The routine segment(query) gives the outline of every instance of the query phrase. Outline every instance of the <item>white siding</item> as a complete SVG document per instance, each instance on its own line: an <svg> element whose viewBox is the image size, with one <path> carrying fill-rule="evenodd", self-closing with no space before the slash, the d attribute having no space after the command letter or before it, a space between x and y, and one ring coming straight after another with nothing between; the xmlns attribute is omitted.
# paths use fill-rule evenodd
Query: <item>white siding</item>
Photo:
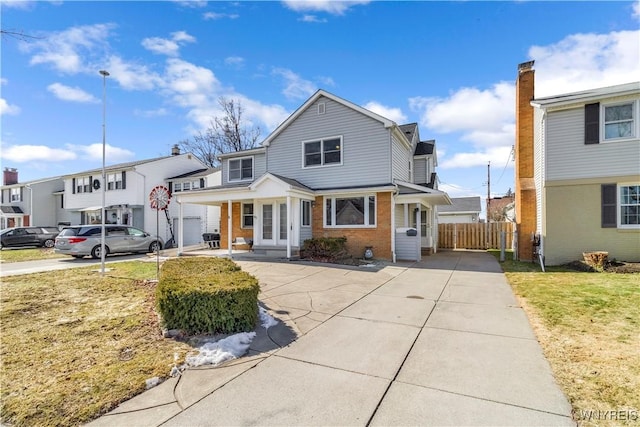
<svg viewBox="0 0 640 427"><path fill-rule="evenodd" d="M392 166L393 170L392 174L393 178L401 180L406 182L410 182L409 169L409 163L412 156L412 151L394 137L392 139Z"/></svg>
<svg viewBox="0 0 640 427"><path fill-rule="evenodd" d="M544 173L545 167L544 160L545 148L543 143L545 128L544 115L543 111L539 109L534 109L534 179L536 191L536 225L537 223L536 233L543 234L543 211L544 207L543 202L544 193L543 189L544 185Z"/></svg>
<svg viewBox="0 0 640 427"><path fill-rule="evenodd" d="M268 168L269 172L295 179L312 188L326 188L352 186L385 184L390 182L390 132L379 122L329 99L322 97L305 111L273 140L268 148ZM343 136L342 164L315 168L302 168L302 141L335 136ZM325 103L325 114L318 114L317 103Z"/></svg>
<svg viewBox="0 0 640 427"><path fill-rule="evenodd" d="M428 163L426 158L418 158L413 161L414 167L414 172L413 183L420 184L429 183L428 174Z"/></svg>
<svg viewBox="0 0 640 427"><path fill-rule="evenodd" d="M546 151L545 156L547 163L546 172L546 181L560 180L605 177L637 174L640 162L640 139L587 145L584 144L584 107L565 110L548 112L546 124Z"/></svg>
<svg viewBox="0 0 640 427"><path fill-rule="evenodd" d="M266 160L266 153L258 153L248 154L244 157L240 152L237 157L229 158L225 158L222 164L221 173L222 184L224 185L229 183L228 178L228 171L229 169L228 164L229 160L236 158L247 157L253 157L253 163L254 173L253 180L249 181L242 181L248 184L252 181L255 180L261 176L265 173L267 169Z"/></svg>

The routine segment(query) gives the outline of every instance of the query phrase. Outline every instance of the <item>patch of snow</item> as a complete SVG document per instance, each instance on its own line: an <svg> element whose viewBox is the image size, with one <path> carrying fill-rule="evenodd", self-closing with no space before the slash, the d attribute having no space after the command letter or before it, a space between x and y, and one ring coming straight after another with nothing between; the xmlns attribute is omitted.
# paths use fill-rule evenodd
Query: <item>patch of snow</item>
<svg viewBox="0 0 640 427"><path fill-rule="evenodd" d="M146 380L146 388L147 390L156 386L161 382L159 377L153 377L151 378Z"/></svg>
<svg viewBox="0 0 640 427"><path fill-rule="evenodd" d="M268 314L268 313L263 307L259 307L259 315L261 326L267 329L272 326L273 326L277 325L278 321Z"/></svg>
<svg viewBox="0 0 640 427"><path fill-rule="evenodd" d="M191 367L195 367L203 365L217 365L226 361L240 357L247 351L251 343L252 339L256 336L256 332L245 332L232 335L228 337L215 342L208 342L196 349L199 353L193 356L187 356L186 360L186 364Z"/></svg>

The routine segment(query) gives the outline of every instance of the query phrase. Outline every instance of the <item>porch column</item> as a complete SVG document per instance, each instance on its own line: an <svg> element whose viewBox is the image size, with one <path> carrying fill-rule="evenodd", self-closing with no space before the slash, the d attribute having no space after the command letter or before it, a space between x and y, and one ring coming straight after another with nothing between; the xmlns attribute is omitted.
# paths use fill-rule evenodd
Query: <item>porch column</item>
<svg viewBox="0 0 640 427"><path fill-rule="evenodd" d="M183 252L183 206L178 200L179 212L178 237L178 256L182 256Z"/></svg>
<svg viewBox="0 0 640 427"><path fill-rule="evenodd" d="M232 225L232 201L228 199L227 205L228 203L228 212L227 210L228 218L228 222L227 226L228 236L227 235L228 241L228 253L229 257L232 257L232 232L233 234Z"/></svg>
<svg viewBox="0 0 640 427"><path fill-rule="evenodd" d="M292 228L291 223L292 225L291 210L291 196L287 194L287 208L286 212L287 216L287 257L289 260L291 257L291 242Z"/></svg>
<svg viewBox="0 0 640 427"><path fill-rule="evenodd" d="M415 215L415 219L417 231L418 243L418 248L417 261L421 261L421 251L422 253L421 246L422 242L421 227L421 207L420 203L416 203Z"/></svg>
<svg viewBox="0 0 640 427"><path fill-rule="evenodd" d="M395 220L395 209L396 205L395 200L395 195L393 192L391 195L391 213L390 217L391 225L390 230L391 228L391 237L390 235L391 240L392 262L396 264L396 253L395 249L396 241L395 237L396 231L395 232L396 227Z"/></svg>

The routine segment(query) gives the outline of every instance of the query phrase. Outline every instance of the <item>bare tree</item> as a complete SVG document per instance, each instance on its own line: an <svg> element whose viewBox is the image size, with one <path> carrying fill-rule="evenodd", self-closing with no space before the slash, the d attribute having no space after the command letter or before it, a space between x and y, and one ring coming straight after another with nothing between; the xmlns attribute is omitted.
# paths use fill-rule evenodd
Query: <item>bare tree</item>
<svg viewBox="0 0 640 427"><path fill-rule="evenodd" d="M3 39L14 38L23 41L29 41L37 39L42 39L42 37L38 37L29 35L25 33L21 29L20 31L0 29L0 34L2 38Z"/></svg>
<svg viewBox="0 0 640 427"><path fill-rule="evenodd" d="M261 132L258 126L247 127L243 121L243 109L240 101L219 97L218 102L222 110L222 116L214 117L207 129L193 136L192 140L187 139L177 143L183 151L192 153L210 167L218 166L218 158L220 154L250 149L255 147Z"/></svg>

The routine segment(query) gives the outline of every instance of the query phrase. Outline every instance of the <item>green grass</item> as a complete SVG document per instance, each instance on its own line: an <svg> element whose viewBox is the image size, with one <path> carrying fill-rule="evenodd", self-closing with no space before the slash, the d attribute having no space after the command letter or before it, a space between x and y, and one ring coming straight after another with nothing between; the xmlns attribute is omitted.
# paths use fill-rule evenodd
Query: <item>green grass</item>
<svg viewBox="0 0 640 427"><path fill-rule="evenodd" d="M528 315L558 382L569 399L575 412L594 410L631 410L640 411L640 318L640 274L595 273L579 272L558 267L547 268L547 273L542 273L536 264L510 261L501 264L507 278ZM618 420L598 420L597 425L620 425ZM636 420L626 421L624 425L640 425L640 412L636 412ZM581 425L595 425L585 420L578 420Z"/></svg>
<svg viewBox="0 0 640 427"><path fill-rule="evenodd" d="M53 248L20 248L18 249L4 249L0 250L0 262L5 263L36 260L60 258L66 258L69 256L55 253Z"/></svg>
<svg viewBox="0 0 640 427"><path fill-rule="evenodd" d="M102 277L91 267L2 278L0 290L0 322L2 329L0 348L0 381L1 399L0 416L3 424L21 426L71 426L85 423L144 390L146 378L167 377L174 363L180 363L191 348L185 344L162 337L154 307L155 284L145 279L155 278L155 263L137 262L124 262L112 265L106 276Z"/></svg>

